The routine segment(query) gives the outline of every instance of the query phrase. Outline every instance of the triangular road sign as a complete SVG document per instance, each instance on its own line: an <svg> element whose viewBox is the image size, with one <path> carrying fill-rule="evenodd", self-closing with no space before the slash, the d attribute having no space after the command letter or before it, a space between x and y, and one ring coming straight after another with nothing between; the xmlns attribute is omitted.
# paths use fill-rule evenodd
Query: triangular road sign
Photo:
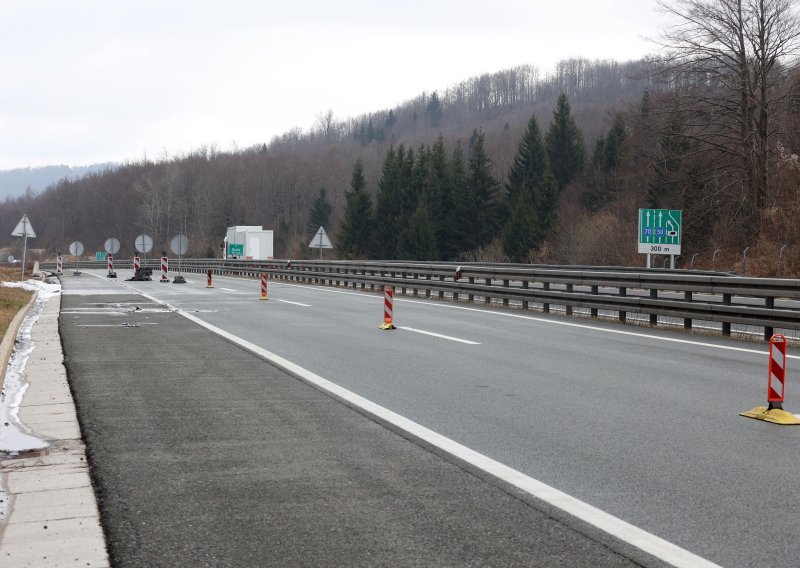
<svg viewBox="0 0 800 568"><path fill-rule="evenodd" d="M25 213L11 234L13 236L26 236L32 238L37 237L28 218Z"/></svg>
<svg viewBox="0 0 800 568"><path fill-rule="evenodd" d="M321 226L309 244L309 248L329 249L333 248L332 244L325 231L323 226Z"/></svg>

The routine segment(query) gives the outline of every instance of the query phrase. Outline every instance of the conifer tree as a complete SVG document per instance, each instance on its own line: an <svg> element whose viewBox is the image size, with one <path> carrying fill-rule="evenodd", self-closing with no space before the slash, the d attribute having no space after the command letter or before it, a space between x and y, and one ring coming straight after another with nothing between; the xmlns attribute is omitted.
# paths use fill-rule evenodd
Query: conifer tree
<svg viewBox="0 0 800 568"><path fill-rule="evenodd" d="M467 250L471 250L489 243L495 235L499 227L499 208L500 204L499 193L500 185L491 172L491 160L485 150L485 133L481 130L474 136L474 140L468 166L468 174L466 190L465 208L462 212L462 222L466 223L470 236L466 240Z"/></svg>
<svg viewBox="0 0 800 568"><path fill-rule="evenodd" d="M527 128L520 143L511 168L506 185L506 201L512 208L520 193L527 192L531 194L530 202L534 203L532 197L536 187L540 186L543 181L547 165L547 157L537 119L534 114L529 120Z"/></svg>
<svg viewBox="0 0 800 568"><path fill-rule="evenodd" d="M368 258L370 254L373 235L372 201L366 187L366 181L363 174L363 166L360 158L355 164L350 185L351 189L345 194L346 200L346 206L345 215L338 234L338 245L340 255L345 258Z"/></svg>
<svg viewBox="0 0 800 568"><path fill-rule="evenodd" d="M531 250L537 246L538 242L537 238L539 231L535 209L531 194L525 190L517 196L508 222L503 231L503 248L505 253L509 258L511 262L521 262L525 260Z"/></svg>
<svg viewBox="0 0 800 568"><path fill-rule="evenodd" d="M422 144L418 147L412 171L412 175L410 189L406 194L406 199L404 203L404 212L407 221L414 213L418 207L421 196L427 192L426 185L428 179L429 148Z"/></svg>
<svg viewBox="0 0 800 568"><path fill-rule="evenodd" d="M309 230L316 232L320 226L324 226L329 225L331 214L333 210L333 206L327 198L327 191L324 187L320 187L318 196L313 203L310 211L309 222Z"/></svg>
<svg viewBox="0 0 800 568"><path fill-rule="evenodd" d="M506 206L507 210L504 238L504 250L509 257L519 260L526 256L529 250L538 245L546 236L554 222L558 208L559 196L558 186L550 170L537 119L532 115L516 153L506 186L507 194ZM519 239L519 243L512 242L512 237Z"/></svg>
<svg viewBox="0 0 800 568"><path fill-rule="evenodd" d="M553 226L557 217L559 205L560 191L555 177L548 168L541 184L537 190L534 197L534 206L536 210L538 234L538 243L547 238L549 232Z"/></svg>
<svg viewBox="0 0 800 568"><path fill-rule="evenodd" d="M416 162L414 150L410 146L406 148L404 153L400 152L401 147L398 152L398 156L400 168L399 175L399 182L397 222L399 230L407 226L410 217L416 209L418 204L418 194L415 185L415 166Z"/></svg>
<svg viewBox="0 0 800 568"><path fill-rule="evenodd" d="M457 222L451 178L443 137L440 135L429 151L428 174L426 185L426 194L436 231L436 246L440 259L451 260L455 255L457 238Z"/></svg>
<svg viewBox="0 0 800 568"><path fill-rule="evenodd" d="M616 189L616 172L621 160L623 145L627 135L624 119L618 116L607 134L599 136L596 142L591 162L591 170L587 184L588 190L583 194L582 199L584 206L591 211L598 211L615 199Z"/></svg>
<svg viewBox="0 0 800 568"><path fill-rule="evenodd" d="M399 224L401 205L401 161L406 153L402 144L396 152L391 146L385 158L381 178L379 182L378 189L376 212L376 225L375 254L377 258L388 260L397 259L397 243L400 230Z"/></svg>
<svg viewBox="0 0 800 568"><path fill-rule="evenodd" d="M423 196L417 209L409 220L409 224L402 232L398 248L400 258L404 260L430 261L437 259L436 236L433 219L425 196Z"/></svg>
<svg viewBox="0 0 800 568"><path fill-rule="evenodd" d="M563 189L583 168L586 152L582 133L575 123L566 94L562 92L558 99L556 108L553 114L553 118L545 138L545 142L550 166L558 184L559 189Z"/></svg>
<svg viewBox="0 0 800 568"><path fill-rule="evenodd" d="M426 114L432 128L438 128L441 126L443 118L443 110L441 102L436 91L434 91L430 97L426 107Z"/></svg>
<svg viewBox="0 0 800 568"><path fill-rule="evenodd" d="M458 253L470 250L468 239L470 232L464 221L463 213L468 209L467 175L463 151L459 140L455 146L449 166L449 174L451 191L453 202L453 250L454 258Z"/></svg>

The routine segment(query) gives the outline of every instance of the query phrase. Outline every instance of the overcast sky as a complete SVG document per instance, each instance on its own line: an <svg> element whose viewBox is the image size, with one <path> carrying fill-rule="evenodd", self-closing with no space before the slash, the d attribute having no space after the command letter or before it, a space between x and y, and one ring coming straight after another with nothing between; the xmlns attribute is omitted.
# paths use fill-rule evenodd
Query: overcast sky
<svg viewBox="0 0 800 568"><path fill-rule="evenodd" d="M337 120L391 107L425 92L440 89L483 72L493 72L525 63L547 70L558 60L570 57L636 59L655 49L645 38L656 36L665 22L652 0L406 0L399 2L360 0L0 0L0 169L57 164L75 165L162 157L214 144L222 150L262 143L293 128L311 129L319 115L331 108Z"/></svg>

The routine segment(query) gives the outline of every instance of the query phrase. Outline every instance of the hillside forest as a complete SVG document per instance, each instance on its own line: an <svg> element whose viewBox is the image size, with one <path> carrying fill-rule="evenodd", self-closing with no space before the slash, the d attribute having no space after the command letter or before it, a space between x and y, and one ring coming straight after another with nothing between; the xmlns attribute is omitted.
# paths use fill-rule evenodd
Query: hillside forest
<svg viewBox="0 0 800 568"><path fill-rule="evenodd" d="M661 4L687 25L666 32L659 55L632 62L564 60L547 74L529 65L475 77L384 110L339 120L332 110L320 113L309 132L296 129L257 146L223 150L208 146L186 154L134 161L78 179L66 178L39 193L6 199L0 207L0 225L8 228L0 242L10 253L19 250L20 239L7 235L25 212L38 232L34 245L45 259L79 239L90 254L112 236L124 243L119 256L132 255L135 236L146 232L163 249L178 232L188 236L191 256L218 256L227 225L260 225L275 231L275 257L298 259L318 256L307 245L318 228L324 225L335 246L325 258L435 261L440 260L643 266L646 259L636 251L638 208L682 209L683 223L681 266L769 276L800 275L800 127L800 77L796 59L800 29L791 0L679 0ZM699 10L728 3L747 7L733 23L729 11L706 12L703 29L691 28ZM656 256L654 266L662 266L667 259ZM730 33L746 41L728 42ZM763 22L780 21L774 30Z"/></svg>

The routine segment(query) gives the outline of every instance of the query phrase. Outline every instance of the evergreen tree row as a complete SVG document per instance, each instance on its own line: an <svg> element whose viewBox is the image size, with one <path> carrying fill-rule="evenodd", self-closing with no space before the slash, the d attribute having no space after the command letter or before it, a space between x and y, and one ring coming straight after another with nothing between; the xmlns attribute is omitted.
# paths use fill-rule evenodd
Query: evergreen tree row
<svg viewBox="0 0 800 568"><path fill-rule="evenodd" d="M476 130L471 137L466 158L460 143L449 154L441 135L432 146L421 145L416 149L402 145L390 148L385 158L374 204L364 176L361 161L356 162L346 200L345 215L337 236L339 253L344 258L369 258L389 260L455 260L500 239L505 253L511 261L525 261L548 235L557 216L560 192L583 168L585 157L583 137L572 116L566 94L561 94L548 131L543 138L536 117L530 118L504 185L494 176L491 158L486 152L484 132Z"/></svg>

